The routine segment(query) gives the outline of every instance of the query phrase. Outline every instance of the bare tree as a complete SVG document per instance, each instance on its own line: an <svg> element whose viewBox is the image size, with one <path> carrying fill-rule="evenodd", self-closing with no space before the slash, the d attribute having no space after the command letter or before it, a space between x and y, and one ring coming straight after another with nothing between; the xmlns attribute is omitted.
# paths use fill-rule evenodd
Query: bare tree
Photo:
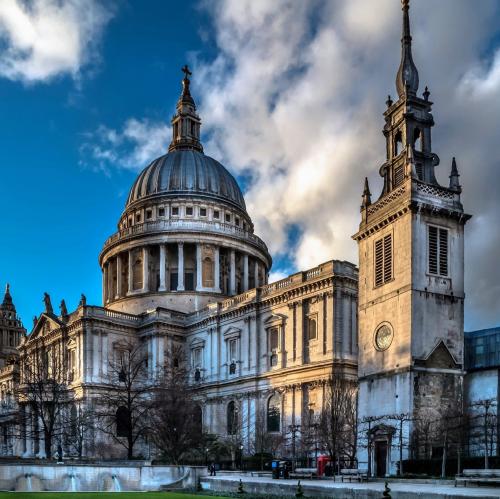
<svg viewBox="0 0 500 499"><path fill-rule="evenodd" d="M152 397L153 383L148 377L148 358L143 346L139 343L126 342L114 351L108 361L107 387L100 395L100 403L96 411L99 423L99 429L112 438L114 442L124 447L127 452L127 459L132 460L134 456L134 448L139 439L147 436L149 428L149 415L152 405Z"/></svg>
<svg viewBox="0 0 500 499"><path fill-rule="evenodd" d="M321 446L329 453L332 462L348 461L351 465L355 462L357 435L357 424L356 420L357 408L357 387L354 382L334 373L329 379L327 389L327 394L323 410L319 418L318 428Z"/></svg>
<svg viewBox="0 0 500 499"><path fill-rule="evenodd" d="M237 455L242 453L243 447L243 434L245 429L248 428L248 421L240 409L239 403L236 401L231 401L226 408L226 434L220 438L221 443L226 447L231 456L232 468L236 470L236 459Z"/></svg>
<svg viewBox="0 0 500 499"><path fill-rule="evenodd" d="M471 432L472 437L479 440L484 451L484 465L485 469L489 469L489 456L492 455L494 445L497 439L497 416L496 412L497 402L496 398L491 398L489 399L479 400L470 404L472 425Z"/></svg>
<svg viewBox="0 0 500 499"><path fill-rule="evenodd" d="M154 406L151 412L151 437L163 456L173 464L179 464L189 454L194 451L203 449L205 441L202 422L202 414L200 406L193 397L193 392L188 383L188 375L180 346L172 352L172 360L168 362L163 375L155 389Z"/></svg>
<svg viewBox="0 0 500 499"><path fill-rule="evenodd" d="M64 442L69 454L75 455L75 453L80 459L83 455L85 444L93 435L96 427L96 414L93 406L84 405L78 406L73 403L69 407L65 414L64 437Z"/></svg>
<svg viewBox="0 0 500 499"><path fill-rule="evenodd" d="M263 407L262 409L256 412L254 438L251 444L253 450L255 454L259 455L260 459L260 469L263 470L264 466L264 454L270 454L274 457L278 451L283 445L285 441L285 438L282 431L273 431L269 432L267 423L268 415ZM278 412L277 416L279 419L280 415ZM272 413L271 416L275 416Z"/></svg>
<svg viewBox="0 0 500 499"><path fill-rule="evenodd" d="M398 476L403 476L403 449L409 446L409 442L404 436L405 427L405 423L409 423L412 419L410 413L401 413L388 416L387 419L392 420L397 422L398 438L399 462Z"/></svg>
<svg viewBox="0 0 500 499"><path fill-rule="evenodd" d="M372 477L372 435L373 425L378 422L384 419L386 416L369 416L359 420L359 425L361 429L360 433L357 436L357 442L359 446L367 449L368 460L367 467L367 471L368 477Z"/></svg>
<svg viewBox="0 0 500 499"><path fill-rule="evenodd" d="M19 389L19 401L24 410L20 411L21 426L25 428L26 436L37 441L43 438L45 455L49 460L52 456L54 444L62 436L62 410L68 394L67 388L64 352L61 344L47 345L43 340L39 340L29 352L24 354L20 357L21 369L21 383Z"/></svg>

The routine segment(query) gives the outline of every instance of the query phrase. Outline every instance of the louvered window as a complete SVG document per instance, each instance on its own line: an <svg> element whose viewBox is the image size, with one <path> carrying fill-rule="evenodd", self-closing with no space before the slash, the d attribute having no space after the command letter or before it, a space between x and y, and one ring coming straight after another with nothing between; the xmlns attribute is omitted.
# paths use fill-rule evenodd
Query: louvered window
<svg viewBox="0 0 500 499"><path fill-rule="evenodd" d="M402 165L395 168L394 173L394 177L393 186L396 187L403 183L404 179L404 166Z"/></svg>
<svg viewBox="0 0 500 499"><path fill-rule="evenodd" d="M424 180L423 175L423 166L421 163L417 163L416 166L416 170L418 178L418 179L423 180Z"/></svg>
<svg viewBox="0 0 500 499"><path fill-rule="evenodd" d="M390 234L380 239L375 242L375 286L380 286L392 280L392 261L393 257L392 252L392 235Z"/></svg>
<svg viewBox="0 0 500 499"><path fill-rule="evenodd" d="M429 273L435 275L448 276L448 229L439 228L434 226L428 226L428 235Z"/></svg>

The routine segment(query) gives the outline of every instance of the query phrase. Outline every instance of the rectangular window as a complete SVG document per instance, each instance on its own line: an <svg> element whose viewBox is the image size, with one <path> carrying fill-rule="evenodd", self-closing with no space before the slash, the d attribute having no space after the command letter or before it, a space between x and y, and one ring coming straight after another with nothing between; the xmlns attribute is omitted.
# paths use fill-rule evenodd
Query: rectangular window
<svg viewBox="0 0 500 499"><path fill-rule="evenodd" d="M193 207L191 206L187 206L186 209L186 216L192 216L193 214Z"/></svg>
<svg viewBox="0 0 500 499"><path fill-rule="evenodd" d="M136 223L140 223L141 221L141 215L140 213L136 213Z"/></svg>
<svg viewBox="0 0 500 499"><path fill-rule="evenodd" d="M307 320L307 336L309 340L315 340L317 337L317 325L315 316L313 317L309 317Z"/></svg>
<svg viewBox="0 0 500 499"><path fill-rule="evenodd" d="M172 216L178 216L179 214L179 207L177 206L173 206L172 209Z"/></svg>
<svg viewBox="0 0 500 499"><path fill-rule="evenodd" d="M439 228L434 226L428 226L428 270L430 274L444 276L448 276L448 229Z"/></svg>
<svg viewBox="0 0 500 499"><path fill-rule="evenodd" d="M230 362L237 359L237 340L235 339L233 339L229 341L229 360Z"/></svg>
<svg viewBox="0 0 500 499"><path fill-rule="evenodd" d="M218 219L220 218L220 214L219 210L214 210L213 213L213 217L214 219Z"/></svg>
<svg viewBox="0 0 500 499"><path fill-rule="evenodd" d="M147 210L146 211L146 219L149 220L152 218L152 211L153 210L149 209Z"/></svg>
<svg viewBox="0 0 500 499"><path fill-rule="evenodd" d="M184 280L185 290L188 291L193 291L195 290L194 283L194 273L192 272L185 272L184 276Z"/></svg>
<svg viewBox="0 0 500 499"><path fill-rule="evenodd" d="M393 183L394 187L398 186L403 183L404 179L404 166L402 165L395 168L394 172L394 176Z"/></svg>
<svg viewBox="0 0 500 499"><path fill-rule="evenodd" d="M228 223L232 222L231 221L231 214L227 213L225 215L225 221Z"/></svg>
<svg viewBox="0 0 500 499"><path fill-rule="evenodd" d="M240 225L240 220L237 216L235 219L235 225L238 226Z"/></svg>
<svg viewBox="0 0 500 499"><path fill-rule="evenodd" d="M271 352L278 349L279 334L278 329L279 328L271 328L269 331L269 348Z"/></svg>
<svg viewBox="0 0 500 499"><path fill-rule="evenodd" d="M207 215L207 209L205 208L200 208L200 217L206 217Z"/></svg>
<svg viewBox="0 0 500 499"><path fill-rule="evenodd" d="M389 234L375 242L375 286L380 286L392 280L392 235Z"/></svg>
<svg viewBox="0 0 500 499"><path fill-rule="evenodd" d="M202 366L202 348L195 348L193 351L193 367L196 368L201 368Z"/></svg>
<svg viewBox="0 0 500 499"><path fill-rule="evenodd" d="M165 209L163 208L159 208L158 212L158 216L160 217L164 217L165 215Z"/></svg>

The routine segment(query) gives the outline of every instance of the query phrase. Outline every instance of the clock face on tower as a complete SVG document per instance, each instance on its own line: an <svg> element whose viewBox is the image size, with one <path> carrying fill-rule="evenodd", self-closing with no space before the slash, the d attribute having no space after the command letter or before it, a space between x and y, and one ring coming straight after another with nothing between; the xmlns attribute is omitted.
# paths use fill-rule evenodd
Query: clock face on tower
<svg viewBox="0 0 500 499"><path fill-rule="evenodd" d="M394 334L391 325L386 322L378 327L376 331L374 340L376 349L380 351L383 351L388 349L392 343Z"/></svg>

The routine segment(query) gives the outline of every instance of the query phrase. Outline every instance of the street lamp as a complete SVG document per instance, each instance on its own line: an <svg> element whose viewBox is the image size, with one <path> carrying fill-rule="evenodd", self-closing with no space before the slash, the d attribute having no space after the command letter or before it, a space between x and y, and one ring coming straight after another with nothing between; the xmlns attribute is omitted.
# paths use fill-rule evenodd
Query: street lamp
<svg viewBox="0 0 500 499"><path fill-rule="evenodd" d="M300 430L300 425L296 424L292 424L288 426L288 431L291 433L292 437L292 471L295 471L296 449L296 434L301 431Z"/></svg>
<svg viewBox="0 0 500 499"><path fill-rule="evenodd" d="M241 443L240 448L240 470L243 470L243 449L244 447Z"/></svg>

